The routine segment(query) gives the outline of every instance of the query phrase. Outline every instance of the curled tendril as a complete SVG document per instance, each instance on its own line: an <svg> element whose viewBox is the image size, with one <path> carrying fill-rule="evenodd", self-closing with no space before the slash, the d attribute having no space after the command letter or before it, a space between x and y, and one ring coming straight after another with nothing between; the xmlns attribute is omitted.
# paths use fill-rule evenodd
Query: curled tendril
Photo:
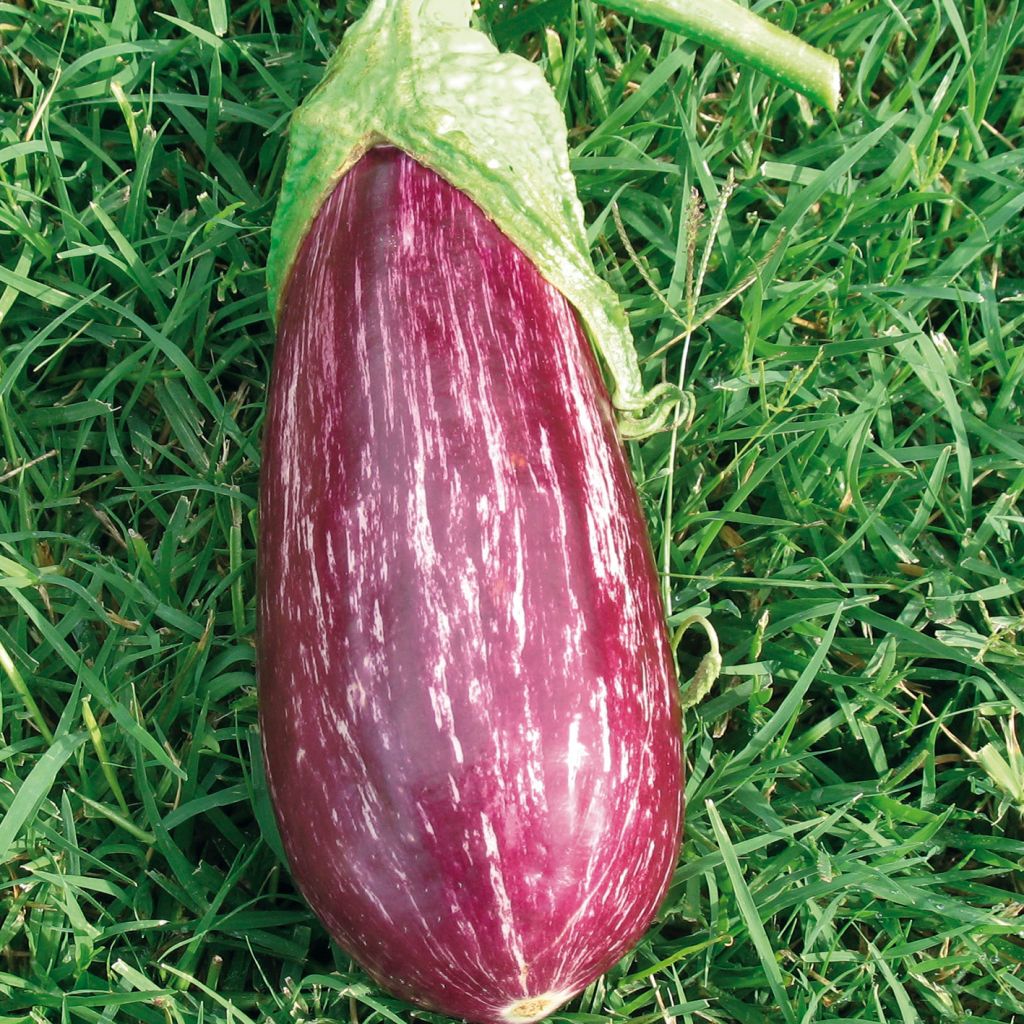
<svg viewBox="0 0 1024 1024"><path fill-rule="evenodd" d="M644 394L642 405L637 408L617 409L620 434L627 440L640 440L667 429L674 429L683 425L691 418L695 404L693 395L670 383L661 383Z"/></svg>
<svg viewBox="0 0 1024 1024"><path fill-rule="evenodd" d="M681 689L680 700L681 708L685 710L698 704L705 698L721 674L722 661L717 633L711 623L703 614L695 613L684 620L675 631L670 642L674 657L684 633L695 623L702 627L709 641L709 650L702 659L690 681Z"/></svg>

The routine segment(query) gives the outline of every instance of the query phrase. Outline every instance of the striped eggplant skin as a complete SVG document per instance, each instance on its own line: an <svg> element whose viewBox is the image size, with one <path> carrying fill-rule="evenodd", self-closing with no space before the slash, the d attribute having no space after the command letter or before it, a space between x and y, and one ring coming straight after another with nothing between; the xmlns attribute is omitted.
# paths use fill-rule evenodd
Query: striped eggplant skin
<svg viewBox="0 0 1024 1024"><path fill-rule="evenodd" d="M646 526L598 367L571 307L465 195L397 149L373 148L339 181L305 238L286 287L272 375L261 484L258 653L261 725L268 782L286 854L298 887L331 934L383 987L421 1006L483 1024L540 1019L607 970L640 939L665 894L678 852L682 809L682 768L678 695Z"/></svg>

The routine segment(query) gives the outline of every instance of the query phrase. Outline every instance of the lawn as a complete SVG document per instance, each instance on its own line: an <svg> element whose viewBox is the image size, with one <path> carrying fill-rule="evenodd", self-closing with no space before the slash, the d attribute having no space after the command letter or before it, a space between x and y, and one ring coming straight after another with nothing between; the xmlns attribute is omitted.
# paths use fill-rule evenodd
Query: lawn
<svg viewBox="0 0 1024 1024"><path fill-rule="evenodd" d="M1024 1022L1024 16L1018 0L843 0L757 7L841 60L844 98L835 116L704 48L577 0L481 1L477 20L501 46L541 62L563 106L595 264L626 303L647 381L680 381L689 396L686 423L628 448L675 624L700 611L716 626L725 666L718 685L686 715L687 836L667 902L640 947L557 1015L562 1022ZM294 889L279 855L259 766L253 643L255 514L261 428L272 349L264 267L291 111L320 78L327 57L356 10L298 1L0 2L0 1022L230 1024L438 1020L378 991L330 941ZM707 642L691 629L678 651L684 676L694 671Z"/></svg>

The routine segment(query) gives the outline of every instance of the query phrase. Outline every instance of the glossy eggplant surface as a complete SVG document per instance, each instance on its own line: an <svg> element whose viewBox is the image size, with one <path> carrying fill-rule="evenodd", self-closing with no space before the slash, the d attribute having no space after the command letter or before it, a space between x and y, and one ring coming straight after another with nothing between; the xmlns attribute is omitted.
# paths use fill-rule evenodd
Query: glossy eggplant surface
<svg viewBox="0 0 1024 1024"><path fill-rule="evenodd" d="M261 724L269 786L289 864L301 891L334 938L385 988L423 1006L478 1022L531 1021L548 1014L614 964L644 934L666 892L681 837L682 783L678 698L647 530L601 374L571 306L464 194L395 148L371 149L337 184L301 246L284 293L265 434L260 504L259 669Z"/></svg>

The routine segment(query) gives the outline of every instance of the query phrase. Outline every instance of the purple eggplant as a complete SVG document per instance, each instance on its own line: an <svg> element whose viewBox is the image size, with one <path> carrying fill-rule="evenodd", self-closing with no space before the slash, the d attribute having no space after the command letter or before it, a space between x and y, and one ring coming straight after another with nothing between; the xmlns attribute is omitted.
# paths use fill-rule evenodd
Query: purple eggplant
<svg viewBox="0 0 1024 1024"><path fill-rule="evenodd" d="M260 503L259 656L260 714L268 780L286 854L299 888L330 933L383 987L423 1007L480 1022L535 1021L583 989L632 947L654 918L676 862L681 829L682 773L678 694L647 531L601 373L571 305L468 196L396 148L371 148L337 183L299 248L283 292L265 438Z"/></svg>

